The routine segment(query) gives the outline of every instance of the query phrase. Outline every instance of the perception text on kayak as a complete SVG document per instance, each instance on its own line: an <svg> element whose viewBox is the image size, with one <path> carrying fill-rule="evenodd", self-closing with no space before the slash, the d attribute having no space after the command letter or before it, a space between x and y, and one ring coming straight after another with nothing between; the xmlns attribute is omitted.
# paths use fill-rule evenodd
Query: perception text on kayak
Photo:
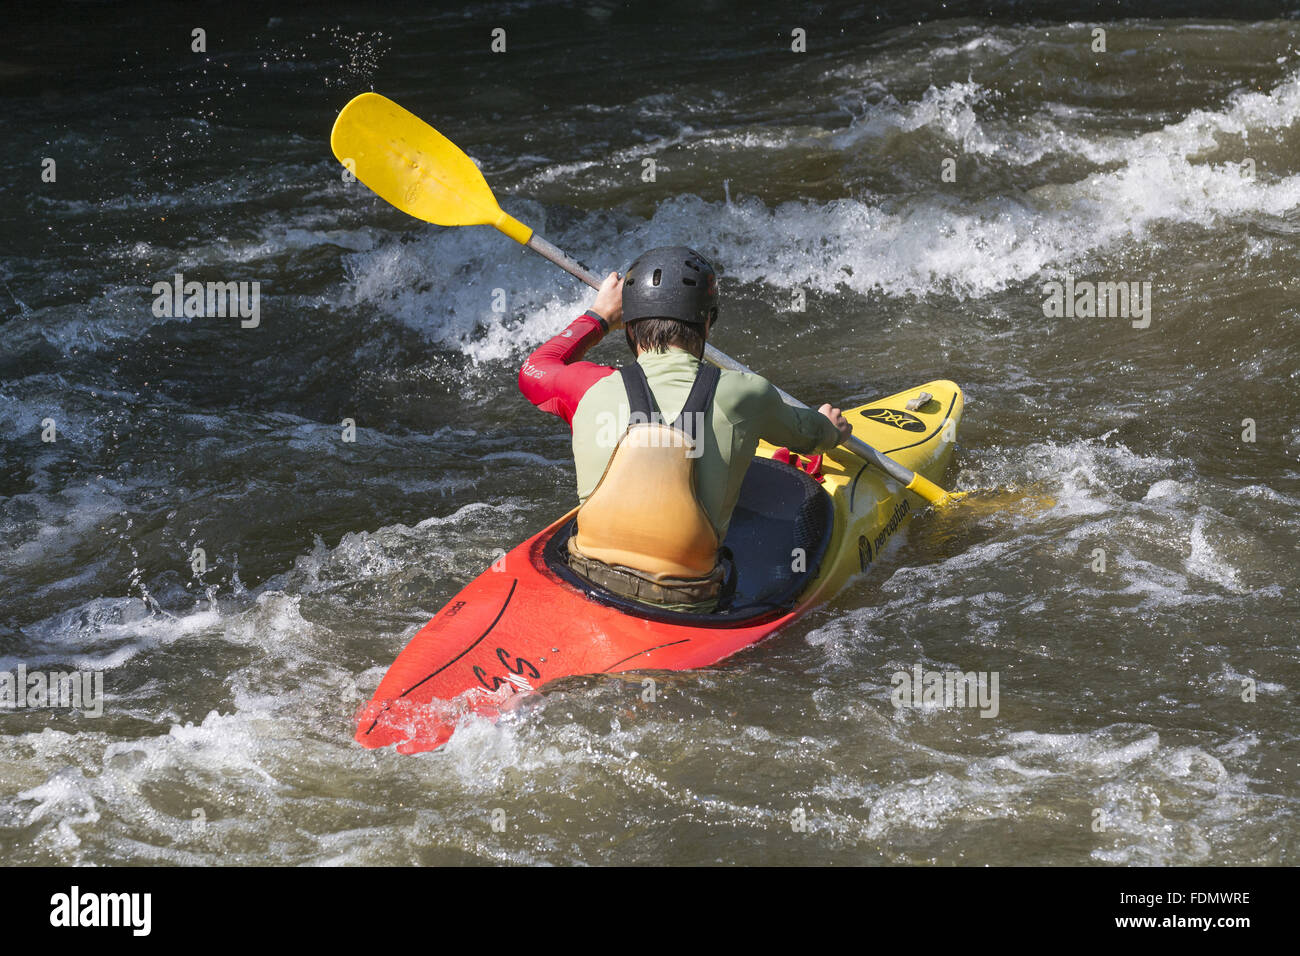
<svg viewBox="0 0 1300 956"><path fill-rule="evenodd" d="M160 281L153 284L152 293L155 297L152 310L154 316L160 318L210 318L241 317L240 328L251 329L260 325L260 281L199 282L195 281L186 282L182 273L176 273L172 282Z"/></svg>
<svg viewBox="0 0 1300 956"><path fill-rule="evenodd" d="M28 671L25 665L20 664L14 672L0 671L0 710L55 708L79 710L87 717L100 717L103 713L103 692L104 676L102 671Z"/></svg>
<svg viewBox="0 0 1300 956"><path fill-rule="evenodd" d="M151 929L151 893L82 893L77 885L73 885L68 893L57 893L50 897L51 909L50 924L55 927L131 927L134 936L149 936Z"/></svg>

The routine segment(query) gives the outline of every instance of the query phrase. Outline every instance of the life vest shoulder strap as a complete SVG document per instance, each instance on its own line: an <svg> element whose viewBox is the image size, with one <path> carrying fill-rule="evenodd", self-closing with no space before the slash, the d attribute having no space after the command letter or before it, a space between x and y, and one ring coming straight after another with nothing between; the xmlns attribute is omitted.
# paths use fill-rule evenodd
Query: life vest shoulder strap
<svg viewBox="0 0 1300 956"><path fill-rule="evenodd" d="M670 426L685 432L693 441L698 439L694 429L696 423L706 420L705 416L711 411L720 377L720 369L709 363L702 362L682 410ZM657 409L645 372L638 363L634 362L619 369L628 398L630 411L633 417L639 416L641 421L649 421L651 416Z"/></svg>
<svg viewBox="0 0 1300 956"><path fill-rule="evenodd" d="M628 398L631 415L642 421L649 421L652 413L657 410L654 401L645 372L638 363L634 362L619 369Z"/></svg>
<svg viewBox="0 0 1300 956"><path fill-rule="evenodd" d="M702 362L698 371L687 400L673 426L685 432L694 442L703 437L695 434L695 425L706 421L713 406L715 394L720 378L720 368L711 364Z"/></svg>

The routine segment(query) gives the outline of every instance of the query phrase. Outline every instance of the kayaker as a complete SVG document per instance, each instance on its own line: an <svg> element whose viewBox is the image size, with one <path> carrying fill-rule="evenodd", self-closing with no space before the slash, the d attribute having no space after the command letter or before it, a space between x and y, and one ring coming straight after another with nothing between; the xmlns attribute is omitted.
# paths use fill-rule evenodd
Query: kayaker
<svg viewBox="0 0 1300 956"><path fill-rule="evenodd" d="M571 425L579 501L576 532L569 541L569 565L585 579L624 597L665 608L704 613L716 608L727 584L727 567L719 555L744 477L760 439L805 455L826 451L850 436L852 428L838 409L825 404L817 411L787 406L769 381L755 374L722 370L702 361L704 346L718 315L717 274L705 258L686 246L651 249L635 260L623 276L610 272L600 287L593 307L530 355L519 373L520 390L535 405ZM582 357L610 331L623 328L636 360L620 369L584 361Z"/></svg>

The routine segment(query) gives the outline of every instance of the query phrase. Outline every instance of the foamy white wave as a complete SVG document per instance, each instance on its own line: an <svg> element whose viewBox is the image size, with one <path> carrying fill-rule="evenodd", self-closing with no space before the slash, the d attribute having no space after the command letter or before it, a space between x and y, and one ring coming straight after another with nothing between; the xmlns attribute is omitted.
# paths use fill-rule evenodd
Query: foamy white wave
<svg viewBox="0 0 1300 956"><path fill-rule="evenodd" d="M0 670L12 670L21 663L30 669L60 665L85 670L107 670L121 666L145 651L213 630L221 623L221 614L213 607L198 607L190 613L176 614L149 609L145 601L135 598L97 598L75 608L23 628L31 640L23 655L0 658Z"/></svg>
<svg viewBox="0 0 1300 956"><path fill-rule="evenodd" d="M352 587L364 581L397 588L410 577L442 572L461 575L484 568L497 556L499 544L514 532L519 521L528 519L529 510L518 501L497 503L472 503L461 507L449 515L428 517L412 527L401 524L389 525L371 532L351 532L343 535L337 546L330 548L317 536L312 550L296 559L293 569L268 579L260 590L264 596L273 592L288 592L296 595L317 594L342 584ZM467 543L481 540L482 553L467 552Z"/></svg>
<svg viewBox="0 0 1300 956"><path fill-rule="evenodd" d="M948 140L963 153L991 157L1001 162L1027 167L1049 156L1078 157L1098 165L1128 164L1139 158L1159 156L1184 160L1222 148L1226 139L1241 138L1246 145L1251 135L1292 127L1300 118L1300 73L1291 74L1268 91L1248 90L1234 92L1221 108L1194 109L1178 120L1146 133L1078 133L1073 127L1088 110L1072 104L1043 102L1033 114L1004 118L993 109L998 93L971 79L930 86L916 101L901 101L886 91L871 66L863 77L861 67L849 65L827 75L867 86L841 95L842 103L855 116L848 129L831 139L838 149L856 149L862 142L925 129ZM936 47L926 55L931 61L986 49L1002 55L1014 51L1020 44L994 30L978 36L959 47ZM858 105L865 92L879 98L876 102Z"/></svg>
<svg viewBox="0 0 1300 956"><path fill-rule="evenodd" d="M269 767L282 767L286 740L266 736L266 722L254 714L223 715L212 712L199 724L176 724L163 734L120 742L89 729L72 736L47 730L22 736L21 743L32 752L35 765L53 768L44 783L1 799L24 812L26 824L38 828L33 847L64 863L83 863L87 842L108 844L108 858L152 859L194 865L220 852L224 836L235 830L249 836L260 818L223 820L229 811L224 806L234 793L253 804L267 805L279 788ZM169 791L160 808L150 790L161 787ZM107 829L100 815L110 807L113 816ZM126 826L134 836L121 835Z"/></svg>
<svg viewBox="0 0 1300 956"><path fill-rule="evenodd" d="M148 615L107 601L88 611L80 626L66 615L53 623L65 642L128 639L133 650L203 634L207 640L257 649L256 660L229 674L230 703L200 720L168 722L166 713L145 717L159 726L158 732L124 741L99 732L97 721L73 735L47 729L12 738L29 766L49 773L44 783L0 796L5 813L21 812L26 824L38 829L33 848L64 863L81 863L84 856L197 864L224 852L226 839L257 848L246 862L265 861L266 848L259 839L267 812L292 815L295 805L279 799L292 773L319 756L318 747L330 749L331 773L348 772L349 765L374 761L358 748L333 752L340 727L364 699L351 673L330 663L329 629L302 618L301 596L266 590L252 602L180 616ZM113 811L107 830L99 819L106 807ZM244 814L247 805L264 808L259 814Z"/></svg>
<svg viewBox="0 0 1300 956"><path fill-rule="evenodd" d="M105 477L93 484L70 485L50 494L30 493L15 496L8 501L6 511L15 517L0 517L0 528L10 546L0 549L5 568L28 566L49 560L65 559L90 536L99 533L104 523L121 513L130 488Z"/></svg>
<svg viewBox="0 0 1300 956"><path fill-rule="evenodd" d="M1031 191L1031 195L1065 211L1048 217L1054 227L1071 227L1089 231L1088 242L1094 248L1102 248L1123 237L1142 238L1147 229L1159 222L1191 223L1205 228L1220 220L1255 214L1281 216L1300 206L1300 174L1275 180L1245 178L1236 164L1209 165L1190 161L1185 153L1155 152L1131 155L1118 171L1094 174L1083 181L1069 186L1045 186Z"/></svg>
<svg viewBox="0 0 1300 956"><path fill-rule="evenodd" d="M878 840L901 828L918 829L933 829L943 823L951 822L962 806L975 798L973 787L944 772L923 779L903 781L886 787L882 793L871 801L868 812L868 821L862 834L869 839Z"/></svg>
<svg viewBox="0 0 1300 956"><path fill-rule="evenodd" d="M1097 835L1106 845L1092 851L1092 857L1101 862L1126 865L1165 865L1209 860L1217 847L1219 830L1235 825L1243 818L1257 812L1262 800L1251 792L1248 776L1230 773L1217 756L1199 747L1161 748L1147 761L1129 768L1116 779L1109 780L1095 789L1096 803L1104 829ZM1194 816L1189 816L1186 808L1195 808ZM1178 808L1180 812L1168 813L1170 806Z"/></svg>
<svg viewBox="0 0 1300 956"><path fill-rule="evenodd" d="M1265 500L1295 508L1298 504L1297 499L1293 496L1285 494L1265 485L1256 484L1238 488L1233 490L1234 494L1244 497Z"/></svg>
<svg viewBox="0 0 1300 956"><path fill-rule="evenodd" d="M1190 535L1190 550L1184 562L1185 567L1188 573L1212 582L1239 593L1244 593L1245 589L1241 587L1238 572L1214 547L1205 533L1205 517L1199 514L1194 520Z"/></svg>
<svg viewBox="0 0 1300 956"><path fill-rule="evenodd" d="M34 802L34 806L27 811L24 821L25 825L44 824L36 838L37 844L57 852L66 852L80 845L81 837L77 831L78 826L96 824L100 817L90 783L79 768L68 768L56 772L42 784L17 794L16 799L21 802Z"/></svg>
<svg viewBox="0 0 1300 956"><path fill-rule="evenodd" d="M1184 483L1171 479L1163 479L1152 484L1143 499L1149 501L1163 500L1169 502L1183 501L1188 497L1190 490Z"/></svg>
<svg viewBox="0 0 1300 956"><path fill-rule="evenodd" d="M670 150L683 145L694 146L711 141L712 133L700 131L688 124L681 124L672 135L656 137L642 142L625 143L609 156L596 160L585 160L547 164L541 168L525 175L518 181L518 188L525 192L529 186L574 178L575 174L597 168L611 170L607 184L615 183L623 174L614 172L621 167L636 166L642 158L649 156L656 158L659 173L672 172L671 160L665 161L664 157ZM648 103L659 98L651 97L629 105L625 111L640 110L640 115L647 116L654 111L645 109ZM661 111L675 119L680 115L675 104L670 104Z"/></svg>
<svg viewBox="0 0 1300 956"><path fill-rule="evenodd" d="M1127 583L1115 593L1141 598L1137 610L1146 612L1211 603L1218 599L1192 586L1187 576L1160 565L1141 559L1124 549L1120 549L1113 555L1112 563L1118 567L1122 580Z"/></svg>
<svg viewBox="0 0 1300 956"><path fill-rule="evenodd" d="M1134 737L1126 728L1099 731L1062 734L1030 731L1012 732L1005 739L1016 748L1017 758L1021 760L1049 757L1058 763L1062 770L1109 770L1148 758L1158 750L1160 743L1158 734L1150 731Z"/></svg>
<svg viewBox="0 0 1300 956"><path fill-rule="evenodd" d="M934 290L978 297L1142 233L1157 222L1188 222L1207 227L1218 220L1254 214L1283 215L1300 205L1300 177L1245 179L1235 164L1196 163L1195 156L1214 148L1222 135L1270 131L1300 122L1300 78L1291 77L1270 92L1238 95L1223 111L1197 111L1160 131L1097 141L1053 129L1043 134L1041 144L1011 143L990 133L975 112L987 93L971 81L928 90L917 104L886 104L855 123L836 143L851 149L858 137L927 128L950 138L966 153L1012 155L1023 165L1040 160L1048 146L1121 168L1093 174L1073 185L1039 187L1029 193L1032 203L992 199L956 210L941 198L928 197L904 203L896 213L848 199L825 204L791 203L771 210L751 201L722 208L685 199L664 205L654 219L699 218L698 234L718 236L719 256L733 278L828 292L840 285L863 293L876 288L895 294L923 294Z"/></svg>
<svg viewBox="0 0 1300 956"><path fill-rule="evenodd" d="M985 157L989 161L1023 167L1035 164L1047 157L1064 154L1070 157L1080 156L1089 140L1074 133L1071 128L1087 110L1063 104L1046 103L1027 117L1001 118L990 109L997 99L996 92L971 79L928 88L917 101L900 101L875 79L868 84L869 88L841 97L841 102L854 117L848 128L831 136L827 142L838 151L852 152L873 141L885 141L899 135L923 131L948 141L954 153ZM868 93L876 100L861 106L857 100Z"/></svg>
<svg viewBox="0 0 1300 956"><path fill-rule="evenodd" d="M1017 45L1010 40L990 33L982 33L968 41L957 46L940 46L933 49L927 56L929 60L933 61L976 52L990 52L1002 55L1012 53L1017 49Z"/></svg>
<svg viewBox="0 0 1300 956"><path fill-rule="evenodd" d="M548 184L595 167L607 167L609 163L596 160L587 160L567 163L549 163L542 168L526 175L519 180L522 187L537 184Z"/></svg>
<svg viewBox="0 0 1300 956"><path fill-rule="evenodd" d="M1280 694L1285 693L1287 689L1286 685L1274 681L1262 680L1257 675L1240 673L1229 664L1225 664L1224 668L1217 674L1211 677L1209 682L1218 691L1235 696L1242 693L1244 682L1248 680L1254 682L1254 688L1257 693L1266 694Z"/></svg>
<svg viewBox="0 0 1300 956"><path fill-rule="evenodd" d="M432 229L415 242L392 241L347 258L350 280L339 304L351 308L367 307L416 328L433 340L458 349L477 362L517 357L521 343L537 343L555 334L588 307L595 293L534 254L523 250L491 228ZM525 219L544 229L545 215L533 204ZM498 302L504 304L504 313L494 310Z"/></svg>
<svg viewBox="0 0 1300 956"><path fill-rule="evenodd" d="M1133 137L1105 137L1097 139L1076 138L1073 147L1095 163L1132 162L1135 158L1168 157L1187 160L1197 154L1212 151L1220 147L1225 137L1243 137L1288 128L1300 121L1300 72L1288 77L1269 91L1242 91L1233 95L1223 109L1215 110L1195 109L1182 119L1157 130Z"/></svg>
<svg viewBox="0 0 1300 956"><path fill-rule="evenodd" d="M1174 460L1152 455L1140 455L1121 443L1105 444L1101 438L1062 443L1050 442L1037 443L1016 449L1012 456L993 450L984 453L964 468L954 483L958 487L1012 487L1028 485L1049 491L1057 514L1091 515L1105 512L1124 501L1116 489L1122 484L1137 481L1157 481L1174 467Z"/></svg>
<svg viewBox="0 0 1300 956"><path fill-rule="evenodd" d="M1003 735L998 753L971 758L926 752L929 757L963 764L961 773L942 771L877 787L855 778L838 778L814 792L825 799L862 802L867 818L840 819L838 828L860 839L892 840L909 831L925 831L981 820L1019 816L1034 805L1039 790L1059 787L1064 780L1092 795L1076 823L1089 831L1097 819L1105 827L1095 838L1108 844L1092 852L1095 859L1108 862L1168 862L1205 856L1203 823L1174 822L1162 815L1165 805L1185 806L1190 802L1210 807L1201 820L1225 822L1255 803L1244 775L1231 775L1217 756L1201 748L1164 746L1157 734L1134 727L1115 727L1089 732L1061 734L1024 731ZM1222 757L1240 756L1254 745L1249 739L1238 739L1223 749Z"/></svg>
<svg viewBox="0 0 1300 956"><path fill-rule="evenodd" d="M272 223L264 227L256 239L248 241L222 241L207 245L197 244L188 249L177 267L186 274L186 281L261 281L263 293L274 285L269 276L243 266L244 263L264 263L289 252L313 249L323 246L334 246L354 252L360 252L373 247L379 236L378 231L371 228L351 229L330 228L337 222L337 216L295 214L293 221L288 223ZM171 281L171 275L161 275L157 281Z"/></svg>
<svg viewBox="0 0 1300 956"><path fill-rule="evenodd" d="M977 115L977 107L991 98L990 92L975 81L969 80L940 87L930 86L918 102L902 103L889 94L879 103L873 104L854 120L848 129L832 138L831 143L836 149L845 151L857 148L864 139L882 139L893 135L925 129L949 139L964 152L974 154L987 154L1004 151L1004 144L991 137Z"/></svg>

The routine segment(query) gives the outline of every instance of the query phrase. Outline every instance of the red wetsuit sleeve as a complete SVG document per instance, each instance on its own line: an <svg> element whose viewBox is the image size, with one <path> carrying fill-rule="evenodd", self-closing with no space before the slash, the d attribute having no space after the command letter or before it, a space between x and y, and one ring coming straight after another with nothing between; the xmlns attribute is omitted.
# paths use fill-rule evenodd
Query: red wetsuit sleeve
<svg viewBox="0 0 1300 956"><path fill-rule="evenodd" d="M596 382L613 372L613 368L581 360L587 351L601 340L608 329L604 320L593 312L586 312L563 331L536 349L523 364L518 379L520 390L529 401L542 410L557 415L570 425L578 405L586 391Z"/></svg>

